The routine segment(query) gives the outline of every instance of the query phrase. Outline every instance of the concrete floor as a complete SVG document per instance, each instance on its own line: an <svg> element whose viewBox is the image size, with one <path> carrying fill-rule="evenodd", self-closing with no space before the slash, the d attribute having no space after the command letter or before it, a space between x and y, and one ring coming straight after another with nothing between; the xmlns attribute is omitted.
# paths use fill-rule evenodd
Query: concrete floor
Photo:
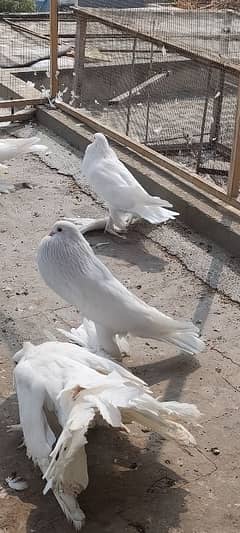
<svg viewBox="0 0 240 533"><path fill-rule="evenodd" d="M124 361L151 386L155 395L162 395L163 399L177 399L196 403L203 414L200 427L194 428L193 432L198 442L197 448L188 454L174 444L161 441L157 435L133 426L129 437L109 430L90 431L88 448L90 481L88 489L80 498L80 503L87 516L86 533L224 533L240 532L239 445L240 421L239 417L240 365L238 324L240 319L239 292L240 286L238 264L214 245L179 224L171 224L157 228L141 225L124 240L101 234L89 235L89 241L94 246L98 243L108 243L94 249L103 261L125 285L146 301L173 316L192 318L200 325L207 344L206 352L195 358L179 355L173 347L150 341L132 340L131 357ZM24 448L18 449L19 437L7 431L7 425L18 422L17 404L12 385L12 368L11 357L26 339L37 343L45 340L48 332L56 335L56 327L76 326L80 320L78 312L56 297L44 284L36 270L35 255L39 241L57 219L64 215L101 216L104 210L83 181L78 188L72 177L79 178L79 155L46 132L41 137L49 144L52 153L41 160L34 156L26 156L10 164L8 179L17 185L15 192L0 197L0 248L2 261L0 326L1 332L0 359L1 396L0 401L0 501L0 533L68 533L73 532L51 494L44 497L41 493L43 486L38 469L26 458ZM13 492L4 481L14 470L29 482L29 488L22 493ZM210 450L218 447L220 454L216 455ZM32 189L24 187L24 182L31 183Z"/></svg>

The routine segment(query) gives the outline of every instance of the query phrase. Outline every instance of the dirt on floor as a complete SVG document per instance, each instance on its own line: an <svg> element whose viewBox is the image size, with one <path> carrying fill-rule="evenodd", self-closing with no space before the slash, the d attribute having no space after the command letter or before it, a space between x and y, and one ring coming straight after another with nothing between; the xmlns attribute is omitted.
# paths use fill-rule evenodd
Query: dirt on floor
<svg viewBox="0 0 240 533"><path fill-rule="evenodd" d="M164 400L173 399L196 403L202 413L201 426L192 428L198 446L188 453L173 443L164 442L157 435L133 425L129 435L106 429L90 430L87 448L89 468L89 487L80 497L80 504L87 517L84 533L231 533L240 531L239 403L240 399L239 306L230 293L218 288L220 273L229 259L220 250L215 258L213 245L180 225L171 224L160 229L141 224L124 239L101 233L88 235L88 239L101 259L128 288L146 301L172 316L191 318L201 327L207 350L197 357L182 356L172 346L141 339L131 339L131 356L124 362L151 386L155 396L161 395ZM56 220L64 216L101 216L104 210L84 184L78 187L66 169L72 169L74 156L69 148L44 132L44 142L48 139L52 154L42 160L35 156L25 156L11 163L6 179L17 185L14 192L0 196L0 249L2 262L0 328L1 334L0 357L0 533L73 533L52 494L42 495L43 484L39 470L26 457L24 447L19 448L20 436L8 431L8 425L18 423L18 411L12 376L12 356L26 339L36 343L43 342L51 333L61 339L55 328L61 327L68 328L79 325L80 316L77 310L67 305L46 287L36 269L35 258L38 243ZM13 471L27 480L29 488L22 492L13 492L4 481ZM238 295L240 280L236 270L233 279ZM64 161L65 170L61 170L59 161ZM225 284L229 287L232 269Z"/></svg>

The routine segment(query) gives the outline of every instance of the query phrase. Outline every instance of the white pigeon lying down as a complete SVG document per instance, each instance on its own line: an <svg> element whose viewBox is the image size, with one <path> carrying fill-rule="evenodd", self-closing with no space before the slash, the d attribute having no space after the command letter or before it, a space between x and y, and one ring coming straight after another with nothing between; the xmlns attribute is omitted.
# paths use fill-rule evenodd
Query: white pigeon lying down
<svg viewBox="0 0 240 533"><path fill-rule="evenodd" d="M88 486L87 458L85 448L87 441L87 431L90 426L106 424L113 427L126 430L125 424L134 421L158 433L166 439L173 439L181 445L189 446L195 444L195 440L191 434L180 422L184 420L195 420L200 414L195 405L176 402L161 402L153 398L146 384L127 370L110 360L91 353L84 349L69 343L47 342L37 346L25 342L22 350L15 354L14 359L17 364L14 371L14 375L19 406L20 421L28 456L39 466L46 481L44 494L51 488L66 517L74 524L76 529L81 530L85 517L77 502L76 496ZM60 437L55 434L53 427L60 426Z"/></svg>
<svg viewBox="0 0 240 533"><path fill-rule="evenodd" d="M3 163L25 153L36 153L45 152L49 149L45 145L39 144L39 137L23 138L12 138L8 138L0 139L0 171L2 167L5 171L8 167L5 165ZM4 181L2 184L0 182L0 193L6 193L15 187L11 185L8 186Z"/></svg>
<svg viewBox="0 0 240 533"><path fill-rule="evenodd" d="M196 353L204 349L204 342L198 338L198 329L191 321L175 320L165 315L153 307L145 303L132 293L118 281L103 263L96 256L90 246L76 226L69 222L63 221L55 224L50 234L41 241L37 256L38 269L47 285L66 301L80 309L83 316L95 323L100 348L117 359L121 359L121 354L115 338L117 334L122 338L129 334L137 337L150 338L171 343L191 354Z"/></svg>
<svg viewBox="0 0 240 533"><path fill-rule="evenodd" d="M108 206L110 216L107 223L106 230L114 233L116 231L126 231L128 226L136 219L144 219L153 224L159 224L175 218L179 213L168 210L173 206L169 202L148 194L122 162L118 158L112 148L111 149L106 138L101 132L94 135L94 141L86 149L81 168L82 176L86 177L90 186Z"/></svg>

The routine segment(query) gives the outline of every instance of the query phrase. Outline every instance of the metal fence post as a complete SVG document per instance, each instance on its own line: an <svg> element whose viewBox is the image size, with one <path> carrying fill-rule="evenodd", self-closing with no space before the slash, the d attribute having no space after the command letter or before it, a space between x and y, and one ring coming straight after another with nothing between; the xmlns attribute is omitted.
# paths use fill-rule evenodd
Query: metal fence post
<svg viewBox="0 0 240 533"><path fill-rule="evenodd" d="M239 194L240 176L240 77L238 80L238 90L236 112L235 124L233 144L231 159L229 176L227 193L228 197L233 198L237 198Z"/></svg>
<svg viewBox="0 0 240 533"><path fill-rule="evenodd" d="M57 95L58 89L58 0L51 0L50 5L50 95L52 99Z"/></svg>

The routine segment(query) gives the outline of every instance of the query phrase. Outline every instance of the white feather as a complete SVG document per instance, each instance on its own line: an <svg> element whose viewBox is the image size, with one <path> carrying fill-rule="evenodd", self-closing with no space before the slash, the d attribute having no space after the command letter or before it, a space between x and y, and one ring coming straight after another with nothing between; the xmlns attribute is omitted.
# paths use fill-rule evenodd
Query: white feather
<svg viewBox="0 0 240 533"><path fill-rule="evenodd" d="M15 473L8 477L7 477L5 481L6 481L9 487L13 490L18 491L22 491L27 489L28 487L28 485L26 481L22 478L18 476Z"/></svg>

